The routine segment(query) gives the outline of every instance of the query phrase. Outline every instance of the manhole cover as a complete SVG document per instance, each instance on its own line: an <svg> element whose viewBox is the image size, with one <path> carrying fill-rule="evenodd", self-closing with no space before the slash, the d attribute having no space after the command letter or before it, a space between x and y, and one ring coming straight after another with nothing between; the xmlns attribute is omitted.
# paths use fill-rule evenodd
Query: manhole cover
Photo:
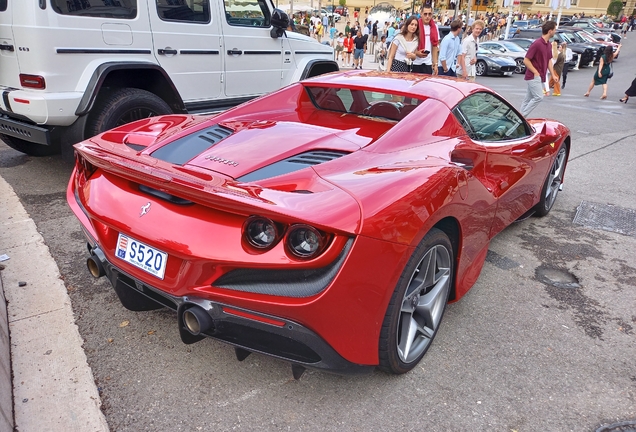
<svg viewBox="0 0 636 432"><path fill-rule="evenodd" d="M536 279L545 284L561 288L567 288L572 289L579 288L580 286L576 277L566 270L541 265L535 271L535 275Z"/></svg>
<svg viewBox="0 0 636 432"><path fill-rule="evenodd" d="M636 210L619 207L618 206L582 201L577 210L573 223L596 229L600 229L636 237Z"/></svg>
<svg viewBox="0 0 636 432"><path fill-rule="evenodd" d="M629 421L625 421L616 423L598 428L595 432L636 432L636 420L631 420Z"/></svg>

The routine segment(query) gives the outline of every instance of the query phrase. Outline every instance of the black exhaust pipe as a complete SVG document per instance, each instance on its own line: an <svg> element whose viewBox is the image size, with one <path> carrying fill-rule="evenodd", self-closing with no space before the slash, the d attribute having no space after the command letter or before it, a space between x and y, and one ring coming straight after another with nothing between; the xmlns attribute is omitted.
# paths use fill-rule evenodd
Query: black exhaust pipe
<svg viewBox="0 0 636 432"><path fill-rule="evenodd" d="M213 320L206 310L199 306L194 305L184 310L182 317L183 323L188 332L195 336L198 336L213 328Z"/></svg>

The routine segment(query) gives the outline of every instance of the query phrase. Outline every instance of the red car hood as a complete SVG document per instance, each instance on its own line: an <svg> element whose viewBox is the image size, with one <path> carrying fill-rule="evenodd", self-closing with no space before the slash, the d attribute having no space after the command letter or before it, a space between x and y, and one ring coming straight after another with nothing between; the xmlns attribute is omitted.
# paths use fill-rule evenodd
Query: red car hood
<svg viewBox="0 0 636 432"><path fill-rule="evenodd" d="M238 178L258 169L289 157L313 150L333 150L347 152L354 152L369 143L370 139L359 136L352 131L345 131L318 126L280 121L221 122L221 126L233 131L229 136L221 140L189 161L187 165L208 169L224 174L233 178Z"/></svg>

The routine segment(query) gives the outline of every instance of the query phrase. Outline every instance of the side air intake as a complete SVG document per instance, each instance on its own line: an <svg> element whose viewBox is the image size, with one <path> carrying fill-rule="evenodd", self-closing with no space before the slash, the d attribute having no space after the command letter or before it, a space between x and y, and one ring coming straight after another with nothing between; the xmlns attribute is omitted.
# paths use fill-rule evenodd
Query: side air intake
<svg viewBox="0 0 636 432"><path fill-rule="evenodd" d="M238 181L247 182L251 182L286 174L299 170L308 166L318 165L341 157L348 154L348 152L331 150L315 150L302 153L274 163L247 174L237 179Z"/></svg>
<svg viewBox="0 0 636 432"><path fill-rule="evenodd" d="M219 125L215 125L208 128L182 138L175 141L162 147L151 154L155 158L177 165L183 165L229 136L234 132L230 129Z"/></svg>

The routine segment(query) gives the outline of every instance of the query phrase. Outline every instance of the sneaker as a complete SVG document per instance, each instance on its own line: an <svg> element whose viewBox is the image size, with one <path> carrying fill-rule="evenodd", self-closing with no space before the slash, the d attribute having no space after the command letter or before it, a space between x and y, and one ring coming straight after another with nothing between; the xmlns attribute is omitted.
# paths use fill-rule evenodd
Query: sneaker
<svg viewBox="0 0 636 432"><path fill-rule="evenodd" d="M561 94L559 93L553 93L552 97L553 96L561 96Z"/></svg>

